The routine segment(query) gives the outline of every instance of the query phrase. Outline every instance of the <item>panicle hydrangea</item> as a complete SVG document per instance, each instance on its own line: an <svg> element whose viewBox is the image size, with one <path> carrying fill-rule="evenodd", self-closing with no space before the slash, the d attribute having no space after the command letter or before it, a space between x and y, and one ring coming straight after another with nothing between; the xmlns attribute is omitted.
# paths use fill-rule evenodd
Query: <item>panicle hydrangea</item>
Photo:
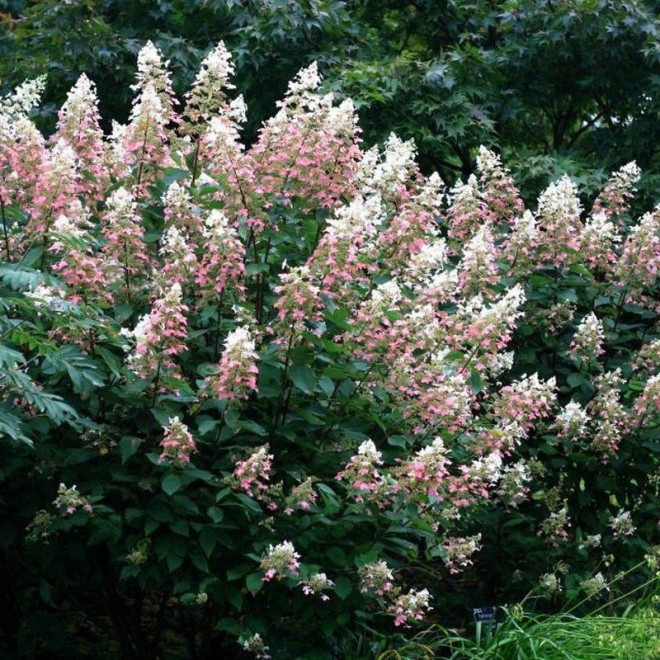
<svg viewBox="0 0 660 660"><path fill-rule="evenodd" d="M413 140L404 141L392 133L386 140L382 156L375 147L368 157L363 158L356 178L363 194L369 194L378 193L384 199L388 201L398 200L410 181L415 177L418 171L416 160L416 146Z"/></svg>
<svg viewBox="0 0 660 660"><path fill-rule="evenodd" d="M98 109L98 99L94 83L83 73L68 94L65 102L59 111L57 129L52 141L64 139L74 151L81 171L89 172L92 176L81 177L78 183L80 193L88 193L93 199L101 199L109 183L108 174L104 165L106 158L106 146L100 124L100 117Z"/></svg>
<svg viewBox="0 0 660 660"><path fill-rule="evenodd" d="M401 626L409 627L409 623L421 621L429 610L433 609L430 604L431 596L427 589L416 590L411 588L408 593L397 596L395 600L388 605L388 612L394 616L394 625L398 627Z"/></svg>
<svg viewBox="0 0 660 660"><path fill-rule="evenodd" d="M473 564L472 556L481 549L481 534L477 534L469 537L449 537L444 540L443 545L443 559L448 569L451 574L457 574Z"/></svg>
<svg viewBox="0 0 660 660"><path fill-rule="evenodd" d="M101 232L106 241L102 249L108 279L111 287L123 289L127 299L130 300L139 284L136 280L146 275L150 264L141 221L133 195L126 188L120 187L112 193L106 201L107 210L103 219L105 224Z"/></svg>
<svg viewBox="0 0 660 660"><path fill-rule="evenodd" d="M626 302L644 302L644 292L655 285L660 269L660 206L652 212L644 214L637 225L633 227L624 244L623 249L615 270L615 274L622 289L622 300ZM651 304L657 307L657 301L652 300Z"/></svg>
<svg viewBox="0 0 660 660"><path fill-rule="evenodd" d="M53 503L56 509L65 515L71 515L79 509L91 514L93 509L87 498L82 496L77 490L76 484L68 488L64 483L60 483L57 492L58 494Z"/></svg>
<svg viewBox="0 0 660 660"><path fill-rule="evenodd" d="M367 281L367 276L377 256L374 238L377 232L377 226L383 217L382 201L377 194L365 198L357 197L348 204L335 209L333 215L328 221L318 244L308 262L311 271L320 280L323 293L336 300L349 299L353 290L347 283L355 284Z"/></svg>
<svg viewBox="0 0 660 660"><path fill-rule="evenodd" d="M490 225L484 223L470 239L465 246L462 259L458 266L459 276L459 286L464 296L469 297L480 295L485 298L492 299L496 295L490 288L499 280L494 239Z"/></svg>
<svg viewBox="0 0 660 660"><path fill-rule="evenodd" d="M643 345L638 352L634 367L637 371L645 371L651 374L655 374L660 372L660 339L656 339Z"/></svg>
<svg viewBox="0 0 660 660"><path fill-rule="evenodd" d="M416 433L426 433L429 427L434 428L441 426L454 433L460 428L466 425L472 416L471 410L472 396L465 373L447 374L439 374L433 370L422 370L418 376L413 388L411 387L407 394L414 397L405 399L405 408L409 407L411 419L418 419L423 423L418 425L412 430Z"/></svg>
<svg viewBox="0 0 660 660"><path fill-rule="evenodd" d="M135 341L135 346L128 359L128 367L140 378L159 378L166 371L171 372L173 376L178 376L178 369L172 358L186 351L187 325L186 306L182 301L181 286L175 282L166 294L153 303L151 312L140 319L133 331L129 331L122 333Z"/></svg>
<svg viewBox="0 0 660 660"><path fill-rule="evenodd" d="M250 653L252 653L257 660L269 660L272 658L269 647L267 646L259 633L255 633L246 638L241 638L241 645L244 650Z"/></svg>
<svg viewBox="0 0 660 660"><path fill-rule="evenodd" d="M451 463L447 456L447 450L441 438L437 436L429 446L425 446L392 473L397 477L396 491L402 492L409 497L415 497L422 494L426 496L443 499L438 492L449 473L446 466Z"/></svg>
<svg viewBox="0 0 660 660"><path fill-rule="evenodd" d="M391 570L384 560L378 560L366 564L358 569L358 576L360 580L360 592L378 596L384 596L392 591L394 587L394 578Z"/></svg>
<svg viewBox="0 0 660 660"><path fill-rule="evenodd" d="M11 94L0 99L0 116L15 121L22 118L26 118L30 111L38 106L42 95L46 86L46 75L42 75L34 79L28 80L19 85Z"/></svg>
<svg viewBox="0 0 660 660"><path fill-rule="evenodd" d="M52 266L53 271L58 272L67 285L67 298L75 303L82 302L89 303L95 301L106 303L112 303L112 296L108 288L107 278L101 261L95 253L96 243L87 228L87 215L84 209L79 206L77 222L63 215L59 216L53 223L51 234L53 241L48 251L59 259Z"/></svg>
<svg viewBox="0 0 660 660"><path fill-rule="evenodd" d="M605 338L603 325L593 312L585 316L580 323L570 345L569 354L572 359L590 363L604 353L603 343Z"/></svg>
<svg viewBox="0 0 660 660"><path fill-rule="evenodd" d="M483 199L490 215L492 215L494 222L498 224L508 222L523 213L524 207L518 191L508 170L503 167L500 157L482 145L477 156L477 168L479 172L481 185L483 189Z"/></svg>
<svg viewBox="0 0 660 660"><path fill-rule="evenodd" d="M560 540L565 542L568 538L568 532L566 528L571 526L567 508L564 502L564 506L557 511L551 513L549 517L541 523L537 536L544 537L555 547Z"/></svg>
<svg viewBox="0 0 660 660"><path fill-rule="evenodd" d="M153 183L160 170L169 164L169 151L167 145L167 131L168 115L155 87L151 84L147 84L141 93L132 109L124 137L123 149L128 158L128 162L135 169L135 195L140 196L146 194L149 184Z"/></svg>
<svg viewBox="0 0 660 660"><path fill-rule="evenodd" d="M58 140L45 155L36 185L35 195L30 210L31 219L25 229L26 236L36 237L48 231L54 219L63 214L69 213L73 200L77 199L79 175L77 158L75 152L65 140Z"/></svg>
<svg viewBox="0 0 660 660"><path fill-rule="evenodd" d="M593 213L603 212L607 218L617 219L620 224L622 223L622 216L629 210L629 200L633 195L635 191L635 185L639 180L641 176L641 171L634 160L613 173L607 184L594 202Z"/></svg>
<svg viewBox="0 0 660 660"><path fill-rule="evenodd" d="M444 325L446 329L446 340L453 349L464 351L467 357L460 371L465 373L468 367L485 374L492 368L491 366L499 351L506 347L511 338L517 319L523 316L522 306L525 301L525 294L522 286L518 284L511 288L498 300L489 305L485 304L481 296L459 301L456 313L451 315L444 314Z"/></svg>
<svg viewBox="0 0 660 660"><path fill-rule="evenodd" d="M544 382L540 381L536 373L516 381L502 388L497 395L493 403L491 413L495 418L505 422L517 422L526 430L531 429L535 422L548 416L556 400L556 379L553 377Z"/></svg>
<svg viewBox="0 0 660 660"><path fill-rule="evenodd" d="M192 202L190 194L188 190L176 181L173 181L163 196L162 200L164 207L164 222L167 227L174 226L181 230L186 232L190 237L202 235L203 230L203 225L200 214L195 212L195 208Z"/></svg>
<svg viewBox="0 0 660 660"><path fill-rule="evenodd" d="M132 156L131 158L126 148L127 144L128 126L122 124L112 119L112 129L109 138L106 153L105 166L112 181L118 181L123 180L130 177Z"/></svg>
<svg viewBox="0 0 660 660"><path fill-rule="evenodd" d="M503 461L501 451L495 450L488 453L474 460L468 465L461 466L465 473L469 474L473 480L481 482L485 484L494 484L501 478L502 474Z"/></svg>
<svg viewBox="0 0 660 660"><path fill-rule="evenodd" d="M313 479L308 477L305 481L292 488L290 493L286 500L286 506L284 513L288 515L292 513L295 508L306 511L310 510L317 500L317 495L313 487Z"/></svg>
<svg viewBox="0 0 660 660"><path fill-rule="evenodd" d="M278 311L278 329L283 335L292 338L299 335L304 331L306 322L313 323L319 320L322 306L320 298L320 288L314 283L314 279L309 266L301 266L290 269L287 273L279 274L280 283L274 290L279 297L274 306Z"/></svg>
<svg viewBox="0 0 660 660"><path fill-rule="evenodd" d="M553 425L559 439L577 440L585 436L587 432L590 419L588 414L581 404L575 401L571 401L564 406L556 416Z"/></svg>
<svg viewBox="0 0 660 660"><path fill-rule="evenodd" d="M248 494L257 499L262 499L265 493L268 489L268 484L272 468L273 455L268 453L270 445L266 444L258 448L245 461L238 461L234 470L233 475L238 482L238 486Z"/></svg>
<svg viewBox="0 0 660 660"><path fill-rule="evenodd" d="M375 493L383 483L383 477L377 466L382 465L382 455L370 439L361 444L356 455L352 457L343 470L336 475L336 479L340 481L346 481L351 489L355 491L355 499L359 502L363 501L362 493Z"/></svg>
<svg viewBox="0 0 660 660"><path fill-rule="evenodd" d="M579 241L583 228L580 218L582 208L575 184L565 174L561 179L551 184L540 196L538 202L538 212L540 228L540 258L559 268L572 261L580 246Z"/></svg>
<svg viewBox="0 0 660 660"><path fill-rule="evenodd" d="M286 206L294 200L305 210L336 207L355 194L353 175L360 155L356 120L348 121L345 115L355 113L352 104L343 104L339 110L334 109L332 94L322 96L316 92L320 79L316 64L305 69L291 82L285 99L279 103L279 112L264 124L257 141L247 154L253 165L251 170L254 194L266 197L264 208L273 204L273 197Z"/></svg>
<svg viewBox="0 0 660 660"><path fill-rule="evenodd" d="M527 499L529 492L529 488L526 484L530 482L533 477L529 465L522 459L515 463L507 466L504 469L496 490L496 495L508 506L516 508L520 504Z"/></svg>
<svg viewBox="0 0 660 660"><path fill-rule="evenodd" d="M554 334L558 333L565 326L573 321L575 314L575 304L567 300L558 303L550 307L541 319L547 326L549 331Z"/></svg>
<svg viewBox="0 0 660 660"><path fill-rule="evenodd" d="M60 288L39 284L35 288L24 292L24 296L31 300L36 308L44 307L54 311L61 308L61 304L65 296L65 291Z"/></svg>
<svg viewBox="0 0 660 660"><path fill-rule="evenodd" d="M161 453L158 459L162 462L170 462L175 465L180 466L187 465L190 461L190 454L197 451L196 444L187 426L176 416L169 419L168 425L164 429L164 436L160 443Z"/></svg>
<svg viewBox="0 0 660 660"><path fill-rule="evenodd" d="M423 245L419 251L411 255L402 276L403 280L407 286L416 288L419 291L427 287L436 275L444 269L447 264L448 258L447 246L444 238L434 238Z"/></svg>
<svg viewBox="0 0 660 660"><path fill-rule="evenodd" d="M517 420L504 420L494 426L487 429L481 429L477 436L478 440L477 450L484 452L500 452L506 455L510 454L527 436L527 429Z"/></svg>
<svg viewBox="0 0 660 660"><path fill-rule="evenodd" d="M173 225L165 230L159 250L159 254L163 261L162 272L158 274L163 286L168 282L175 282L182 285L191 284L194 276L198 269L199 265L192 245L187 242L185 234Z"/></svg>
<svg viewBox="0 0 660 660"><path fill-rule="evenodd" d="M287 90L284 100L277 103L278 107L284 108L301 104L315 104L317 99L314 93L321 85L322 79L319 73L317 62L312 62L308 67L302 68L288 84Z"/></svg>
<svg viewBox="0 0 660 660"><path fill-rule="evenodd" d="M242 286L240 282L245 273L244 262L245 248L236 230L223 212L217 209L213 209L204 222L203 237L204 252L200 260L195 280L197 285L201 288L201 296L203 300L213 302L227 287L232 286L242 292Z"/></svg>
<svg viewBox="0 0 660 660"><path fill-rule="evenodd" d="M624 536L631 536L635 533L636 529L632 521L632 512L621 509L616 515L611 516L609 523L609 527L613 530L613 538L618 539Z"/></svg>
<svg viewBox="0 0 660 660"><path fill-rule="evenodd" d="M587 219L580 237L580 253L581 257L592 271L598 270L609 273L613 265L618 259L615 249L621 241L621 237L618 233L613 221L603 212L593 214Z"/></svg>
<svg viewBox="0 0 660 660"><path fill-rule="evenodd" d="M305 595L310 595L320 593L322 601L329 601L329 595L322 593L323 591L334 588L334 583L332 580L328 579L326 573L314 573L306 581L301 582L302 590Z"/></svg>
<svg viewBox="0 0 660 660"><path fill-rule="evenodd" d="M31 121L25 118L19 118L10 130L2 130L2 151L0 151L0 164L3 175L0 179L0 195L6 206L15 203L21 203L30 215L38 217L46 200L40 191L40 182L47 178L48 156L44 138ZM17 244L17 252L21 245Z"/></svg>
<svg viewBox="0 0 660 660"><path fill-rule="evenodd" d="M227 100L225 90L231 89L235 87L230 81L235 72L235 68L231 54L226 48L224 42L220 41L212 51L206 56L201 65L190 91L186 93L187 102L184 114L192 122L204 121L208 122L210 118L226 110Z"/></svg>
<svg viewBox="0 0 660 660"><path fill-rule="evenodd" d="M257 391L257 378L258 370L257 363L259 359L250 329L246 326L239 326L230 332L225 340L223 353L214 373L205 379L202 389L207 395L220 399L235 400L247 400L252 393Z"/></svg>
<svg viewBox="0 0 660 660"><path fill-rule="evenodd" d="M640 427L647 418L660 415L660 373L650 377L645 384L643 392L634 402L633 407L634 420Z"/></svg>
<svg viewBox="0 0 660 660"><path fill-rule="evenodd" d="M471 175L465 183L458 181L450 192L450 205L447 216L449 226L447 232L450 239L454 244L460 244L469 240L479 228L483 224L494 219L487 209L479 187L478 181L475 175Z"/></svg>
<svg viewBox="0 0 660 660"><path fill-rule="evenodd" d="M261 559L260 565L265 574L263 581L269 581L274 578L281 579L286 577L298 575L300 555L295 549L293 544L288 541L284 541L276 546L269 545L267 555Z"/></svg>
<svg viewBox="0 0 660 660"><path fill-rule="evenodd" d="M521 215L515 218L511 224L511 229L502 248L504 256L509 265L509 274L520 278L534 271L537 266L537 248L540 241L540 234L537 220L531 211L527 210Z"/></svg>
<svg viewBox="0 0 660 660"><path fill-rule="evenodd" d="M438 211L432 203L428 203L426 197L426 191L422 190L417 195L415 189L400 192L401 201L396 203L394 211L379 233L377 242L381 249L379 264L383 271L396 275L405 270L409 263L411 258L427 245L430 238L437 235L437 219Z"/></svg>
<svg viewBox="0 0 660 660"><path fill-rule="evenodd" d="M620 400L620 387L622 383L620 369L608 372L595 379L596 395L588 404L587 409L594 423L594 429L591 434L591 447L606 461L616 454L623 435L628 430L629 424L628 416Z"/></svg>
<svg viewBox="0 0 660 660"><path fill-rule="evenodd" d="M135 105L140 104L142 95L150 87L158 98L166 122L171 121L176 121L177 117L173 110L177 102L173 91L170 72L168 71L169 61L163 61L162 52L149 40L138 53L136 83L130 87L136 94Z"/></svg>

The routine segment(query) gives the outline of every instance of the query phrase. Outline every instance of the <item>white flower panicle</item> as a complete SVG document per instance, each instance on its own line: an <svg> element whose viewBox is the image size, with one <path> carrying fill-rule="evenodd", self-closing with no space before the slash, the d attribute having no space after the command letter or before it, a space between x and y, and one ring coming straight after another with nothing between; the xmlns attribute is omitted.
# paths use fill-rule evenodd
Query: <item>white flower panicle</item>
<svg viewBox="0 0 660 660"><path fill-rule="evenodd" d="M231 331L224 342L225 352L233 358L237 360L243 360L252 359L255 354L255 342L251 335L249 328L246 326L241 326Z"/></svg>
<svg viewBox="0 0 660 660"><path fill-rule="evenodd" d="M577 401L571 401L565 405L561 411L556 415L555 422L555 427L559 432L559 437L569 439L577 439L583 437L586 432L590 417L584 408Z"/></svg>
<svg viewBox="0 0 660 660"><path fill-rule="evenodd" d="M28 80L20 85L10 94L0 100L0 116L7 118L11 121L15 121L21 118L26 118L30 111L38 106L46 85L46 76L42 75L34 79Z"/></svg>
<svg viewBox="0 0 660 660"><path fill-rule="evenodd" d="M382 465L382 453L378 451L373 441L371 440L366 440L358 447L358 455L371 465Z"/></svg>
<svg viewBox="0 0 660 660"><path fill-rule="evenodd" d="M551 183L547 189L541 193L538 202L538 215L547 222L567 217L570 218L578 218L583 210L578 195L577 187L566 174L557 181Z"/></svg>

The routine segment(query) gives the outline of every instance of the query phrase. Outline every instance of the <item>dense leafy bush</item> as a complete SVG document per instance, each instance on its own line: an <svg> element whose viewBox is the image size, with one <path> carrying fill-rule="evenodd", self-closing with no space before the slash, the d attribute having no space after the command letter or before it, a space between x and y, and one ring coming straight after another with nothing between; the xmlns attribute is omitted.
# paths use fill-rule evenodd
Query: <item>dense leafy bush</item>
<svg viewBox="0 0 660 660"><path fill-rule="evenodd" d="M316 66L302 70L251 148L238 140L245 109L241 98L230 99L232 61L222 43L207 57L180 111L162 55L150 42L140 51L131 119L106 138L99 127L94 85L82 75L59 112L58 130L46 141L28 118L43 82L29 82L1 102L0 203L2 227L1 392L2 467L2 624L9 653L121 653L122 657L239 654L239 643L258 657L307 658L354 657L401 643L423 617L446 623L461 619L470 605L515 598L539 581L554 596L589 590L596 571L612 576L651 550L658 533L660 342L657 323L660 211L633 218L627 209L640 173L633 162L615 173L586 215L575 184L565 176L541 194L535 213L525 209L511 177L493 151L480 149L476 175L447 192L438 176L423 177L415 163L415 144L390 136L383 151L361 151L353 103L319 95Z"/></svg>

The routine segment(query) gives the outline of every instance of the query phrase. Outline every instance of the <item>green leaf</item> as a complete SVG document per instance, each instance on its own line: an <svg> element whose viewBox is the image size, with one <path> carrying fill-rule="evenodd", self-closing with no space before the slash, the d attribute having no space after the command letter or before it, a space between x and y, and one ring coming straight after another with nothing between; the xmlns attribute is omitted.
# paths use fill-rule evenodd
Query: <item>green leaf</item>
<svg viewBox="0 0 660 660"><path fill-rule="evenodd" d="M207 557L209 557L213 551L216 545L216 531L209 527L205 527L202 531L199 536L199 542L202 549Z"/></svg>
<svg viewBox="0 0 660 660"><path fill-rule="evenodd" d="M335 592L341 600L345 600L349 596L353 589L353 585L352 581L342 575L336 579L335 584Z"/></svg>
<svg viewBox="0 0 660 660"><path fill-rule="evenodd" d="M253 573L247 576L246 581L246 587L253 595L259 592L263 586L263 575L260 571L259 573Z"/></svg>
<svg viewBox="0 0 660 660"><path fill-rule="evenodd" d="M193 553L189 556L194 566L204 573L209 573L209 568L207 560L202 554L197 553Z"/></svg>
<svg viewBox="0 0 660 660"><path fill-rule="evenodd" d="M144 441L144 439L132 436L122 437L119 444L122 463L123 464L138 451L139 447Z"/></svg>
<svg viewBox="0 0 660 660"><path fill-rule="evenodd" d="M183 481L180 475L176 474L168 474L163 478L162 483L162 488L164 492L171 496L179 490L183 485Z"/></svg>
<svg viewBox="0 0 660 660"><path fill-rule="evenodd" d="M316 385L316 377L314 371L307 365L294 365L290 368L289 377L295 386L303 392L307 394L311 394L314 392Z"/></svg>

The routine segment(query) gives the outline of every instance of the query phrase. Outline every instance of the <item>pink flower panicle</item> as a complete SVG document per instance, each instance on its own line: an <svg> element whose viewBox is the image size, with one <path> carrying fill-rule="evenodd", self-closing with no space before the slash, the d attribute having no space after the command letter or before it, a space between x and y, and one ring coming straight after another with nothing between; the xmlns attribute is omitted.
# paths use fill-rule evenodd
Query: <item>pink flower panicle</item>
<svg viewBox="0 0 660 660"><path fill-rule="evenodd" d="M368 563L357 570L360 581L360 592L370 594L382 597L391 592L394 587L394 578L391 570L383 559Z"/></svg>
<svg viewBox="0 0 660 660"><path fill-rule="evenodd" d="M139 289L150 268L151 262L148 255L140 216L133 196L126 188L120 187L112 193L106 201L107 210L103 219L106 223L101 232L106 242L102 249L102 253L110 287L119 290L115 295L123 294L125 298L130 300Z"/></svg>
<svg viewBox="0 0 660 660"><path fill-rule="evenodd" d="M233 476L236 481L239 488L249 495L257 499L262 499L269 486L270 476L272 468L273 455L268 453L269 446L267 444L255 450L245 461L238 461L234 470Z"/></svg>
<svg viewBox="0 0 660 660"><path fill-rule="evenodd" d="M343 470L336 475L337 481L346 481L351 489L357 502L362 502L364 494L375 494L383 483L383 477L377 466L382 465L382 455L370 439L361 444L356 455L352 457Z"/></svg>
<svg viewBox="0 0 660 660"><path fill-rule="evenodd" d="M425 616L427 612L433 609L430 604L431 596L427 589L418 590L414 589L410 589L408 593L399 595L388 607L388 612L394 616L394 625L397 627L401 626L410 627L410 623L421 621Z"/></svg>
<svg viewBox="0 0 660 660"><path fill-rule="evenodd" d="M203 231L202 244L204 248L200 261L195 281L201 289L201 298L205 301L214 301L227 287L232 286L240 292L244 291L241 281L245 273L244 265L245 248L236 230L222 211L213 209L205 221Z"/></svg>
<svg viewBox="0 0 660 660"><path fill-rule="evenodd" d="M181 287L176 282L165 295L155 301L149 314L142 317L133 331L125 331L121 334L134 340L135 346L127 362L129 369L141 378L159 378L167 373L175 377L179 377L179 369L172 359L187 350L185 342L187 335L186 305L182 301Z"/></svg>
<svg viewBox="0 0 660 660"><path fill-rule="evenodd" d="M554 377L544 382L540 381L536 373L531 376L526 376L510 385L503 387L497 395L493 404L491 412L493 417L505 423L517 422L525 430L531 429L536 421L548 417L556 399L556 381Z"/></svg>
<svg viewBox="0 0 660 660"><path fill-rule="evenodd" d="M187 426L181 422L178 416L169 419L169 423L164 429L164 436L160 443L161 453L158 459L162 462L170 462L175 465L180 466L187 465L190 461L190 454L197 451L196 444Z"/></svg>
<svg viewBox="0 0 660 660"><path fill-rule="evenodd" d="M82 176L79 181L79 193L88 195L93 199L100 200L109 184L108 172L104 166L106 155L106 145L103 138L103 132L100 126L100 117L98 109L98 100L95 84L83 73L68 94L65 102L58 113L58 122L57 129L51 141L65 140L75 153Z"/></svg>
<svg viewBox="0 0 660 660"><path fill-rule="evenodd" d="M583 228L580 216L582 209L575 184L565 175L561 179L551 184L540 196L538 202L538 209L540 233L539 257L542 262L546 262L555 267L561 268L575 261L580 247L580 238Z"/></svg>
<svg viewBox="0 0 660 660"><path fill-rule="evenodd" d="M261 559L260 565L265 574L263 581L267 582L275 578L280 579L298 575L300 563L300 555L295 549L292 543L288 541L284 541L276 546L269 545L267 555Z"/></svg>
<svg viewBox="0 0 660 660"><path fill-rule="evenodd" d="M225 347L219 363L214 373L205 379L202 390L209 395L219 399L236 400L247 400L252 393L257 391L257 377L258 371L257 362L259 358L255 348L255 343L247 326L240 326L230 332L225 341Z"/></svg>
<svg viewBox="0 0 660 660"><path fill-rule="evenodd" d="M53 503L56 508L64 515L73 515L77 510L82 510L89 514L93 513L93 508L86 497L83 497L77 490L76 484L68 488L64 483L60 483L58 489L58 494Z"/></svg>
<svg viewBox="0 0 660 660"><path fill-rule="evenodd" d="M479 181L483 190L482 194L485 205L489 213L494 219L495 226L511 223L513 219L520 216L524 211L524 206L510 173L502 164L500 157L483 146L480 146L477 158L477 168L479 172Z"/></svg>

